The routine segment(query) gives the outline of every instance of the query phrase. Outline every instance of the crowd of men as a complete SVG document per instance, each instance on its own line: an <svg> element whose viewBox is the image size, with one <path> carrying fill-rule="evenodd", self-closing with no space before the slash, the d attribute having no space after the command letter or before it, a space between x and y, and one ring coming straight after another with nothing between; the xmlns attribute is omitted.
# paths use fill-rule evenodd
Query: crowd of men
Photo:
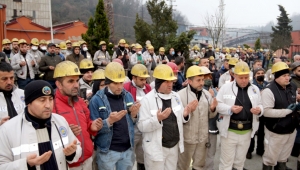
<svg viewBox="0 0 300 170"><path fill-rule="evenodd" d="M183 52L170 48L167 55L164 47L160 47L157 56L150 41L146 42L144 47L139 44L128 45L124 39L120 40L112 56L108 53L106 41L100 41L98 51L93 55L89 54L86 41L72 42L68 41L55 44L34 38L29 42L15 38L11 40L6 39L2 40L3 50L0 55L0 169L85 170L131 170L136 162L138 170L150 169L187 170L191 165L194 170L213 170L217 144L217 136L220 135L221 152L218 166L220 170L244 170L245 159L251 159L257 137L256 154L262 156L262 170L290 170L286 163L291 154L299 158L296 166L300 169L300 150L299 129L300 93L300 55L294 55L293 62L284 56L277 57L261 49L255 51L250 48L230 48L214 49L210 44L207 48L192 47L186 60Z"/></svg>

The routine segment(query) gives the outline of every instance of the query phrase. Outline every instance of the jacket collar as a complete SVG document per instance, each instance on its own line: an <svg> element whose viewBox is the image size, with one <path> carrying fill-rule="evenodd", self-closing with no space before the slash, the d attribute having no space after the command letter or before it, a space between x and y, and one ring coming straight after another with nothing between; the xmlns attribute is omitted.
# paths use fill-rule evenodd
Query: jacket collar
<svg viewBox="0 0 300 170"><path fill-rule="evenodd" d="M55 96L55 97L59 99L64 103L69 103L67 104L71 105L71 101L72 99L72 103L73 101L74 103L79 101L78 96L73 97L71 98L68 96L63 95L58 89L56 89Z"/></svg>

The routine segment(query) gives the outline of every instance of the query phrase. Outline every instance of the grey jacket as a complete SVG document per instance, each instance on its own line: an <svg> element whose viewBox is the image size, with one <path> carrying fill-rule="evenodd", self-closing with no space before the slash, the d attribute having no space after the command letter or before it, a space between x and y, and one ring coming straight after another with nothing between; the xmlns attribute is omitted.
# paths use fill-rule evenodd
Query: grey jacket
<svg viewBox="0 0 300 170"><path fill-rule="evenodd" d="M39 65L34 57L28 52L27 53L25 57L25 59L20 53L15 54L11 59L11 65L15 71L17 75L18 78L25 79L27 78L27 74L25 73L29 73L30 74L30 78L33 79L35 78L35 73L34 69L40 68L39 67ZM20 63L25 60L27 65L21 66L20 67ZM32 67L31 61L34 61L35 65L33 66ZM27 66L28 66L29 71L27 70Z"/></svg>

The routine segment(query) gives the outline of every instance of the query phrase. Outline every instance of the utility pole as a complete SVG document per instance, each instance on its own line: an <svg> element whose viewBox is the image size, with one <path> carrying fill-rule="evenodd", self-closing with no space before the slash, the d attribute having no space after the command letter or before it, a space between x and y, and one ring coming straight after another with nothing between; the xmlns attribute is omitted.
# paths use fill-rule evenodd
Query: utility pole
<svg viewBox="0 0 300 170"><path fill-rule="evenodd" d="M114 32L114 19L113 4L112 0L104 0L104 6L106 14L108 19L110 32L110 38L109 36L110 41L115 43Z"/></svg>
<svg viewBox="0 0 300 170"><path fill-rule="evenodd" d="M53 43L53 33L52 20L51 6L51 0L49 0L49 8L50 22L51 36L51 43Z"/></svg>
<svg viewBox="0 0 300 170"><path fill-rule="evenodd" d="M142 20L144 20L144 7L143 0L141 0L142 8Z"/></svg>

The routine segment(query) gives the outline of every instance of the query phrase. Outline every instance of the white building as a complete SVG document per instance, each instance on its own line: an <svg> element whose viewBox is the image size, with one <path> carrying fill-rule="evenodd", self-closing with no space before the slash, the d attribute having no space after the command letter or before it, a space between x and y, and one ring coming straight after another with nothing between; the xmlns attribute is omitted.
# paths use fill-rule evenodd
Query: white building
<svg viewBox="0 0 300 170"><path fill-rule="evenodd" d="M32 18L34 23L36 23L45 27L49 27L50 25L50 21L49 23L50 18L49 9L49 0L1 0L0 4L4 4L7 6L6 9L6 20L8 21L16 17L21 16L26 16Z"/></svg>

